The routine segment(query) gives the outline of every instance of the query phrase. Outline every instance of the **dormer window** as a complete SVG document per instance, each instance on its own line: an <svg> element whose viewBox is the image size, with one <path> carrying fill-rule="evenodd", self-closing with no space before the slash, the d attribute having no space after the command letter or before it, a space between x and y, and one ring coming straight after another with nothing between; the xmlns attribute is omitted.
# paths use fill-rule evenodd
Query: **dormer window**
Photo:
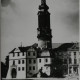
<svg viewBox="0 0 80 80"><path fill-rule="evenodd" d="M18 55L19 57L19 52Z"/></svg>

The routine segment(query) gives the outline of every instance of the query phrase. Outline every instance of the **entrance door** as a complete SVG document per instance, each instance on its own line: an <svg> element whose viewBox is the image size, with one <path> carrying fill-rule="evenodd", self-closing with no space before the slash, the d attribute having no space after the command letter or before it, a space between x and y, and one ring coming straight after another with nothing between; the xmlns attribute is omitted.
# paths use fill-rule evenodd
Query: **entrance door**
<svg viewBox="0 0 80 80"><path fill-rule="evenodd" d="M16 78L17 73L15 68L13 68L11 72L11 74L12 78Z"/></svg>

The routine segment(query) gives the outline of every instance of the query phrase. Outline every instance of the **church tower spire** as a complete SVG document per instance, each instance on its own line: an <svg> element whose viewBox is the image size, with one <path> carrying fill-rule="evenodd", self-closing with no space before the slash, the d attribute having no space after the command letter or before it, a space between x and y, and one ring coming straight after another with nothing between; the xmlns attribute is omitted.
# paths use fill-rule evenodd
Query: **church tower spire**
<svg viewBox="0 0 80 80"><path fill-rule="evenodd" d="M43 49L48 48L46 49L51 49L52 47L52 38L50 26L50 13L48 11L49 8L46 4L46 0L41 0L41 5L39 6L38 17L38 26L37 30L38 32L37 36L38 40L38 46Z"/></svg>

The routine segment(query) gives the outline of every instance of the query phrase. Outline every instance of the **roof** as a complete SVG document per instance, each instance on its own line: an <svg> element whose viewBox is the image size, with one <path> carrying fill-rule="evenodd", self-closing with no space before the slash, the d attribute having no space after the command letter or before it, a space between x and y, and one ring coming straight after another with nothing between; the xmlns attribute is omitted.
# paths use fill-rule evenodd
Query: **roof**
<svg viewBox="0 0 80 80"><path fill-rule="evenodd" d="M75 44L71 47L67 49L70 51L75 51L75 50L79 51L79 43L73 43Z"/></svg>
<svg viewBox="0 0 80 80"><path fill-rule="evenodd" d="M21 47L23 46L16 48L15 48L10 52L8 53L12 53L21 52L27 52L28 49L33 48L37 51L40 52L40 49L36 46L38 46L36 43L30 46L24 47Z"/></svg>
<svg viewBox="0 0 80 80"><path fill-rule="evenodd" d="M54 53L56 51L68 51L66 50L74 45L74 43L65 43L61 45L57 48L53 49Z"/></svg>

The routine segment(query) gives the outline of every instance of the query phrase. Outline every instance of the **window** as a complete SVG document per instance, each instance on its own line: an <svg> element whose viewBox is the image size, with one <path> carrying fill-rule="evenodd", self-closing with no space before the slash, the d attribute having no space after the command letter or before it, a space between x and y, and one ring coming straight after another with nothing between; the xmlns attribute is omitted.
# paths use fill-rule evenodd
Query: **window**
<svg viewBox="0 0 80 80"><path fill-rule="evenodd" d="M76 52L74 52L74 55L76 55Z"/></svg>
<svg viewBox="0 0 80 80"><path fill-rule="evenodd" d="M29 70L31 70L31 66L30 65Z"/></svg>
<svg viewBox="0 0 80 80"><path fill-rule="evenodd" d="M23 51L22 56L24 56L24 52Z"/></svg>
<svg viewBox="0 0 80 80"><path fill-rule="evenodd" d="M74 58L76 58L76 52L74 52Z"/></svg>
<svg viewBox="0 0 80 80"><path fill-rule="evenodd" d="M18 67L18 71L20 71L20 67Z"/></svg>
<svg viewBox="0 0 80 80"><path fill-rule="evenodd" d="M24 60L22 60L22 64L24 64Z"/></svg>
<svg viewBox="0 0 80 80"><path fill-rule="evenodd" d="M30 52L28 52L28 56L30 56Z"/></svg>
<svg viewBox="0 0 80 80"><path fill-rule="evenodd" d="M13 61L13 65L15 65L15 61Z"/></svg>
<svg viewBox="0 0 80 80"><path fill-rule="evenodd" d="M48 62L48 59L45 59L46 62Z"/></svg>
<svg viewBox="0 0 80 80"><path fill-rule="evenodd" d="M41 62L41 59L39 59L39 62Z"/></svg>
<svg viewBox="0 0 80 80"><path fill-rule="evenodd" d="M69 67L69 72L71 75L71 68L73 67Z"/></svg>
<svg viewBox="0 0 80 80"><path fill-rule="evenodd" d="M33 52L33 56L35 56L35 52Z"/></svg>
<svg viewBox="0 0 80 80"><path fill-rule="evenodd" d="M20 64L20 60L18 60L18 64Z"/></svg>
<svg viewBox="0 0 80 80"><path fill-rule="evenodd" d="M22 70L24 70L24 67L22 67Z"/></svg>
<svg viewBox="0 0 80 80"><path fill-rule="evenodd" d="M19 57L19 52L18 55Z"/></svg>
<svg viewBox="0 0 80 80"><path fill-rule="evenodd" d="M35 70L35 66L33 66L33 70Z"/></svg>
<svg viewBox="0 0 80 80"><path fill-rule="evenodd" d="M78 63L77 62L76 58L75 60L74 58L74 64Z"/></svg>
<svg viewBox="0 0 80 80"><path fill-rule="evenodd" d="M36 63L36 60L34 60L33 63Z"/></svg>
<svg viewBox="0 0 80 80"><path fill-rule="evenodd" d="M31 64L31 60L29 60L30 65Z"/></svg>
<svg viewBox="0 0 80 80"><path fill-rule="evenodd" d="M69 64L73 63L72 62L71 58L69 58Z"/></svg>

